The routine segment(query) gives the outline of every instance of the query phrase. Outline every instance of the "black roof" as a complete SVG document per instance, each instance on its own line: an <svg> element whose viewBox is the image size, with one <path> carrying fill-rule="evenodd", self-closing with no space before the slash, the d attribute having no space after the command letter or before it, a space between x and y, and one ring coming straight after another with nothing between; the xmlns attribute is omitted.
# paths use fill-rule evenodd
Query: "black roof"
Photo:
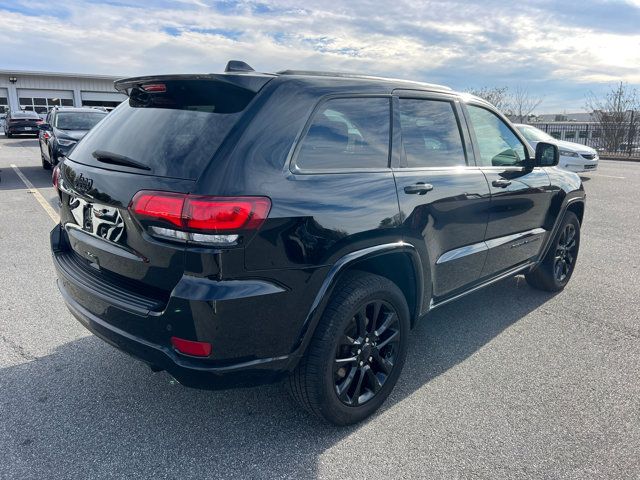
<svg viewBox="0 0 640 480"><path fill-rule="evenodd" d="M444 91L452 92L451 88L447 86L437 84L377 76L344 72L316 71L300 70L284 70L276 73L278 75L284 76L333 78L342 80L342 81L351 79L356 83L364 82L374 84L390 86L394 88L421 89Z"/></svg>
<svg viewBox="0 0 640 480"><path fill-rule="evenodd" d="M11 117L18 118L33 118L38 117L39 119L39 115L36 112L28 110L21 110L19 111L12 111L10 115Z"/></svg>

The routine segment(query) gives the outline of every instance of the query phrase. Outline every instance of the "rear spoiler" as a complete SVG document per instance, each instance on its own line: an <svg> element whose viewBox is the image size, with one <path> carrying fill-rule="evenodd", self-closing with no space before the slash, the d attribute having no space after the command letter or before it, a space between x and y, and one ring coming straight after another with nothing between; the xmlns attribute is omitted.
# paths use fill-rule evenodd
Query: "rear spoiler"
<svg viewBox="0 0 640 480"><path fill-rule="evenodd" d="M167 81L178 81L201 80L226 83L256 93L267 83L277 76L275 74L253 73L196 74L166 75L143 76L121 79L114 82L114 87L118 91L129 95L131 89L147 84L152 84L161 83Z"/></svg>

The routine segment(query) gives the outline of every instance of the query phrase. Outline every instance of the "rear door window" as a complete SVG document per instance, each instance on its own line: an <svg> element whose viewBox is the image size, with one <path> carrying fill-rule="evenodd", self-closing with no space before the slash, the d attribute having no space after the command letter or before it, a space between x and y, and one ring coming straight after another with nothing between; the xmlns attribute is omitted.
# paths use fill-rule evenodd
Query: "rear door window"
<svg viewBox="0 0 640 480"><path fill-rule="evenodd" d="M130 98L106 116L99 126L91 131L78 144L68 157L74 161L99 167L174 178L197 179L212 158L255 94L237 86L209 80L179 80L164 82L159 91L149 92L137 88L130 92Z"/></svg>
<svg viewBox="0 0 640 480"><path fill-rule="evenodd" d="M448 101L421 99L410 99L400 98L400 119L404 152L403 167L430 167L459 166L466 165L465 153L460 130L453 103Z"/></svg>
<svg viewBox="0 0 640 480"><path fill-rule="evenodd" d="M335 98L324 102L314 116L299 149L295 163L296 167L301 170L330 170L381 169L388 167L389 159L390 127L390 99L386 97L359 97L357 98Z"/></svg>

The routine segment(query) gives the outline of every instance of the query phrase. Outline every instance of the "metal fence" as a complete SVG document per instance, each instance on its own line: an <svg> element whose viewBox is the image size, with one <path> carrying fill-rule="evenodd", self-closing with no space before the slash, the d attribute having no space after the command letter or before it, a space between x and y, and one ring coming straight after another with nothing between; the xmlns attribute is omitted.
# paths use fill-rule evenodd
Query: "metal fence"
<svg viewBox="0 0 640 480"><path fill-rule="evenodd" d="M586 145L595 149L603 156L628 157L640 158L640 125L637 121L614 125L602 125L597 123L575 122L568 123L552 122L545 123L533 122L529 124L547 133L557 139Z"/></svg>

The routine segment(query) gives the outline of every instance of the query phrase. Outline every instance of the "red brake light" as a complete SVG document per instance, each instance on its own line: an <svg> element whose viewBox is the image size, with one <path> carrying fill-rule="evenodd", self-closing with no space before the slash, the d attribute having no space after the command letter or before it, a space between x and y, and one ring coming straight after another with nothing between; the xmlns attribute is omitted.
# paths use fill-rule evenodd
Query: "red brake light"
<svg viewBox="0 0 640 480"><path fill-rule="evenodd" d="M163 192L155 192L141 191L136 194L132 200L131 209L138 216L167 221L172 224L179 227L183 227L182 213L184 202L187 195Z"/></svg>
<svg viewBox="0 0 640 480"><path fill-rule="evenodd" d="M142 86L142 89L147 92L156 92L161 93L166 92L166 85L164 84L148 84Z"/></svg>
<svg viewBox="0 0 640 480"><path fill-rule="evenodd" d="M191 230L207 231L216 233L243 230L257 229L266 218L270 208L270 202L268 198L258 197L231 197L225 198L188 196L184 206L183 215L187 228Z"/></svg>
<svg viewBox="0 0 640 480"><path fill-rule="evenodd" d="M60 166L56 165L53 170L52 175L52 183L55 188L58 189L60 174Z"/></svg>
<svg viewBox="0 0 640 480"><path fill-rule="evenodd" d="M189 240L197 242L230 246L237 244L241 234L255 232L267 218L272 203L268 197L226 197L204 196L155 191L140 191L134 197L129 208L134 215L144 222L152 234L179 240Z"/></svg>
<svg viewBox="0 0 640 480"><path fill-rule="evenodd" d="M192 341L176 337L171 337L171 342L174 348L181 353L193 356L206 357L210 355L212 350L212 344L205 342Z"/></svg>

